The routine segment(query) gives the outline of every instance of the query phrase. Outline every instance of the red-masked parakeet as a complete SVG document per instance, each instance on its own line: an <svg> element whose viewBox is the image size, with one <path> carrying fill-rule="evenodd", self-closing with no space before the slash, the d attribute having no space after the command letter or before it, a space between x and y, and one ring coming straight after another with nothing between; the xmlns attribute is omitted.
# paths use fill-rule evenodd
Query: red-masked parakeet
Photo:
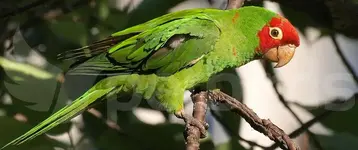
<svg viewBox="0 0 358 150"><path fill-rule="evenodd" d="M101 80L71 104L61 109L23 135L10 142L5 146L17 145L32 139L80 113L96 101L102 100L105 95L117 94L123 92L134 92L142 95L144 99L155 98L168 112L173 113L178 117L186 119L189 115L183 114L183 105L184 91L192 88L201 83L207 82L211 76L227 68L238 67L256 59L265 58L278 64L274 67L281 67L287 64L293 56L296 48L300 45L298 33L292 24L285 18L273 12L261 7L248 6L237 9L226 10L208 9L192 9L171 13L115 33L107 38L82 48L68 51L59 56L63 59L78 59L87 58L87 60L69 70L68 74L94 74L98 75L105 74L112 74L114 75Z"/></svg>

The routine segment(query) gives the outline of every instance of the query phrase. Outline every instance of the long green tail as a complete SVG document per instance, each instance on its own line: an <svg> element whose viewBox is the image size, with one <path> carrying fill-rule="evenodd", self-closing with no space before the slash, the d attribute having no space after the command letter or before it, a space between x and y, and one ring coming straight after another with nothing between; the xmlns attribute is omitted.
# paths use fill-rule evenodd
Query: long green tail
<svg viewBox="0 0 358 150"><path fill-rule="evenodd" d="M85 110L92 103L106 95L116 88L117 87L98 88L98 86L95 86L90 89L83 95L75 100L72 104L68 105L61 109L45 120L24 134L2 147L1 150L9 146L14 145L18 145L35 138L35 137L44 133L63 122L68 120Z"/></svg>

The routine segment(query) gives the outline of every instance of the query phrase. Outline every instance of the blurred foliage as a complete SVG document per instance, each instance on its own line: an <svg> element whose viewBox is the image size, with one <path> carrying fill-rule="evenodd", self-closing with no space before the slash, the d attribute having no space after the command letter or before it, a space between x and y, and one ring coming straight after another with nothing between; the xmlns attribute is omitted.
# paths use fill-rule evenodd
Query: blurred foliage
<svg viewBox="0 0 358 150"><path fill-rule="evenodd" d="M355 31L358 27L358 5L356 0L342 0L338 1L328 0L295 0L291 1L279 0L271 0L280 4L283 14L297 27L303 32L307 27L312 27L316 28L321 29L323 35L326 35L334 33L340 33L346 36L357 39L358 37L358 32Z"/></svg>
<svg viewBox="0 0 358 150"><path fill-rule="evenodd" d="M327 117L322 118L320 121L322 124L332 129L337 132L349 133L354 136L358 136L358 130L356 124L349 118L356 118L356 117L358 113L358 108L356 105L358 102L358 94L356 94L347 99L348 100L343 99L339 99L335 100L330 103L324 104L318 107L313 108L311 107L305 107L306 109L316 116L317 116L328 111L332 113Z"/></svg>
<svg viewBox="0 0 358 150"><path fill-rule="evenodd" d="M66 105L67 101L75 99L101 78L94 77L66 76L66 83L62 84L59 76L63 70L67 69L72 62L61 62L56 59L56 55L64 51L82 46L104 38L115 32L151 19L167 13L169 9L185 0L145 0L133 9L132 5L135 1L125 0L72 0L65 1L55 0L2 0L0 4L0 43L5 46L0 48L0 56L11 57L11 59L0 58L0 65L7 64L1 68L0 103L0 146L23 133L47 117L52 113ZM103 118L99 118L88 112L83 113L83 126L79 128L84 135L79 142L71 146L77 149L141 149L155 150L168 149L184 149L183 125L169 123L167 114L163 112L167 122L156 125L147 124L141 121L130 111L116 112L117 124L121 129L115 129L109 126L104 118L108 116L106 107L104 103L94 106L100 112ZM323 1L318 1L309 7L302 8L303 4L292 7L291 3L283 2L282 9L284 13L302 32L309 26L318 27L325 33L338 32L348 35L355 33L335 29L335 23L332 19L332 12ZM355 118L358 108L354 107L348 111L336 112L321 122L337 132L346 132L350 135L335 134L331 136L319 136L320 141L329 149L342 149L341 145L333 144L338 140L343 145L349 144L353 145L357 143L358 130L349 118ZM232 140L215 146L210 137L202 140L201 149L208 150L227 150L232 149L239 150L244 149L239 143L238 135L241 119L234 114L227 111L218 111L226 108L211 105L211 112L216 120L220 122ZM231 68L217 75L204 88L218 88L236 98L242 100L242 92L239 75ZM69 148L68 143L50 139L43 135L15 149L52 149L56 147ZM55 135L66 134L75 123L67 122L51 130L48 134ZM32 61L27 59L35 53L40 54L39 58L45 60L44 64L36 66ZM263 6L262 1L248 1L245 5ZM325 110L321 107L317 109L308 109L316 115ZM141 102L140 107L151 108L147 102ZM26 121L18 121L15 116L24 116ZM232 79L231 83L238 83L230 86L224 79ZM121 10L114 6L121 2ZM18 68L26 68L27 72L19 71Z"/></svg>

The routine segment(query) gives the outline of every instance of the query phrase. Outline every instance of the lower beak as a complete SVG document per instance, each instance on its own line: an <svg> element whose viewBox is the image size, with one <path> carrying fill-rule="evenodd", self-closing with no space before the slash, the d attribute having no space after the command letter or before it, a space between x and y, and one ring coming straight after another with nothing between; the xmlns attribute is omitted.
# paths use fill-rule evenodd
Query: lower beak
<svg viewBox="0 0 358 150"><path fill-rule="evenodd" d="M293 57L295 52L296 46L292 44L286 44L288 45L283 45L278 47L269 49L264 55L264 59L265 58L273 62L277 62L276 66L273 68L278 68L283 66L290 62L290 61Z"/></svg>

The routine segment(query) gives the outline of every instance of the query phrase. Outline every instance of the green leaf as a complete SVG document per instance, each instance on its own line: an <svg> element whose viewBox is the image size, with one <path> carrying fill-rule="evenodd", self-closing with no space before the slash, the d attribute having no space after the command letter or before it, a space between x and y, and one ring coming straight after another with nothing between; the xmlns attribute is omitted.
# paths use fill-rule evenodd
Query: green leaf
<svg viewBox="0 0 358 150"><path fill-rule="evenodd" d="M43 70L37 67L27 64L11 61L5 58L0 56L0 66L6 71L10 71L17 72L24 75L28 75L39 79L49 79L54 78L54 75L49 72ZM22 80L24 79L22 78L17 78Z"/></svg>
<svg viewBox="0 0 358 150"><path fill-rule="evenodd" d="M5 108L15 113L22 113L27 117L28 123L33 125L37 124L59 108L65 106L67 100L67 96L66 92L63 87L59 86L60 84L54 74L50 73L45 70L26 64L11 61L4 58L0 56L0 65L4 65L4 80L1 82L5 91L10 95L13 104ZM57 127L48 133L54 133L56 134L65 132L69 130L70 123L66 123Z"/></svg>
<svg viewBox="0 0 358 150"><path fill-rule="evenodd" d="M101 20L103 20L107 19L108 15L109 17L110 12L108 2L108 0L100 0L98 6L98 15Z"/></svg>

